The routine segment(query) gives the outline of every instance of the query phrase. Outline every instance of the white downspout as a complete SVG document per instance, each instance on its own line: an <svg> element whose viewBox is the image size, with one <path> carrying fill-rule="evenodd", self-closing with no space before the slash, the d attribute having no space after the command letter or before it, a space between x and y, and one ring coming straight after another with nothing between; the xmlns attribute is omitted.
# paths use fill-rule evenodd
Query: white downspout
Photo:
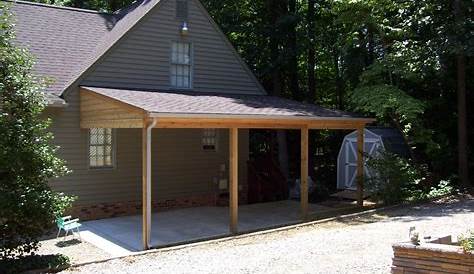
<svg viewBox="0 0 474 274"><path fill-rule="evenodd" d="M157 122L157 118L153 118L152 123L147 126L146 131L147 136L146 143L147 141L146 148L147 146L146 155L146 191L147 189L146 206L147 210L146 214L147 222L147 247L149 248L151 245L151 189L151 145L152 129L156 126Z"/></svg>

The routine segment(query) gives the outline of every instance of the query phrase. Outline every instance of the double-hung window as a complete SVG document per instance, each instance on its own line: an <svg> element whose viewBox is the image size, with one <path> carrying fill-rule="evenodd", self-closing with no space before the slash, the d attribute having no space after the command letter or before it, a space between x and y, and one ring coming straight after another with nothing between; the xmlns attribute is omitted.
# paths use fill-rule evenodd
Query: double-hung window
<svg viewBox="0 0 474 274"><path fill-rule="evenodd" d="M92 168L109 168L113 167L114 163L114 141L113 130L109 128L91 128L89 131L89 166Z"/></svg>
<svg viewBox="0 0 474 274"><path fill-rule="evenodd" d="M172 42L171 56L170 79L170 83L172 88L184 89L188 89L192 87L192 71L191 48L191 44L183 42Z"/></svg>

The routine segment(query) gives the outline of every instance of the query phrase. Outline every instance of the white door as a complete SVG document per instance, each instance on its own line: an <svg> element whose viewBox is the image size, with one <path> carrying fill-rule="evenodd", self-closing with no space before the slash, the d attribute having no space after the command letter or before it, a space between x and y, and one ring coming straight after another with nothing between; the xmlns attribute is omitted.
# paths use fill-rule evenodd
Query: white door
<svg viewBox="0 0 474 274"><path fill-rule="evenodd" d="M345 153L344 175L345 179L345 186L347 189L356 190L357 186L356 182L357 172L357 140L354 138L346 139L344 151ZM365 138L364 148L364 152L371 156L377 152L381 145L380 139L372 138ZM371 173L366 164L367 159L364 158L364 175L367 179L371 177Z"/></svg>

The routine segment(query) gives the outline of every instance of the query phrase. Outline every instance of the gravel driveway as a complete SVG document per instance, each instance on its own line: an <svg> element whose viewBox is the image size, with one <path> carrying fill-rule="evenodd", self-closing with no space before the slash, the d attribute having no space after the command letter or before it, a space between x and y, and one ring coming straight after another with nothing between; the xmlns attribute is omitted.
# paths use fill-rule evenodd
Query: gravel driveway
<svg viewBox="0 0 474 274"><path fill-rule="evenodd" d="M365 216L296 228L283 231L231 240L223 242L207 244L175 250L158 252L144 255L113 260L108 262L88 265L77 268L69 269L67 273L220 273L363 273L389 273L392 255L391 243L407 240L409 226L415 226L421 235L457 235L465 232L469 228L474 228L474 198L451 198L418 206L389 210Z"/></svg>

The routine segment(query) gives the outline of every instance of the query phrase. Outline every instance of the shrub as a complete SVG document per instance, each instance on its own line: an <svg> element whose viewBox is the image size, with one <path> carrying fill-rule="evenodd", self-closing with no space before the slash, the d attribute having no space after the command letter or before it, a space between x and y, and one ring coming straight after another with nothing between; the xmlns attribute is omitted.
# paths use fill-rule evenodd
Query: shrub
<svg viewBox="0 0 474 274"><path fill-rule="evenodd" d="M403 201L423 200L433 198L452 193L454 190L449 181L442 180L438 184L432 185L428 185L425 178L427 173L426 168L414 165L411 160L403 158L390 152L381 151L374 157L369 157L367 164L373 177L366 180L366 188L375 199L383 201L386 204L394 204Z"/></svg>
<svg viewBox="0 0 474 274"><path fill-rule="evenodd" d="M412 197L417 188L416 186L421 179L421 172L411 164L409 160L403 158L389 152L381 151L374 157L369 158L367 163L372 175L374 175L366 180L366 188L371 194L373 198L383 201L386 204L394 204Z"/></svg>
<svg viewBox="0 0 474 274"><path fill-rule="evenodd" d="M471 230L464 235L460 235L458 239L459 242L461 246L465 252L469 252L474 251L474 229L472 230Z"/></svg>
<svg viewBox="0 0 474 274"><path fill-rule="evenodd" d="M50 122L42 118L41 114L45 107L45 99L42 91L45 87L44 82L34 77L31 72L33 64L32 57L23 49L14 46L12 42L14 37L8 9L4 3L0 3L0 144L0 259L6 260L27 255L37 249L38 239L52 226L56 216L62 215L63 211L71 204L72 198L52 191L47 183L48 179L66 174L67 170L62 160L56 157L56 148L51 143L53 136L46 131Z"/></svg>
<svg viewBox="0 0 474 274"><path fill-rule="evenodd" d="M70 266L70 261L68 257L60 254L54 255L36 255L25 257L13 259L9 259L0 261L0 273L22 273L26 271L35 270L40 270L39 272L43 273L43 270L47 272L55 272L59 270L64 270Z"/></svg>

